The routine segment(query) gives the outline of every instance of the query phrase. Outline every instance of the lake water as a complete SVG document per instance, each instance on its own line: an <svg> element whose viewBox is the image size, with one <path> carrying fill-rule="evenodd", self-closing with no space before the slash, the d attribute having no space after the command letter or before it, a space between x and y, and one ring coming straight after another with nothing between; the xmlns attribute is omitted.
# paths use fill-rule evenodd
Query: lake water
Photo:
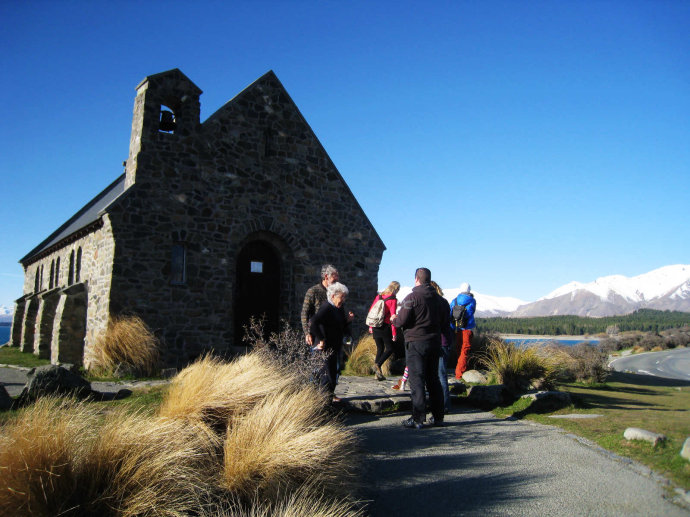
<svg viewBox="0 0 690 517"><path fill-rule="evenodd" d="M0 326L0 344L3 344L10 340L9 339L11 327L9 326Z"/></svg>
<svg viewBox="0 0 690 517"><path fill-rule="evenodd" d="M556 343L561 345L572 346L579 343L588 342L594 344L598 344L600 340L595 338L585 339L586 338L578 339L563 339L551 338L547 339L541 338L532 338L527 337L523 338L509 338L504 340L507 342L519 345L532 345L540 343Z"/></svg>

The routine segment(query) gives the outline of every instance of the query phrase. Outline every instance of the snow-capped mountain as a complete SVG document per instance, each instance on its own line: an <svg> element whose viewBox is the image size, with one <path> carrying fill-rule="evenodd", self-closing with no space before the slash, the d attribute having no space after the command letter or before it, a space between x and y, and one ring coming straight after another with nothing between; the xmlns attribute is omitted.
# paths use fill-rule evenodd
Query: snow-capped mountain
<svg viewBox="0 0 690 517"><path fill-rule="evenodd" d="M514 311L520 306L528 302L514 298L508 297L499 297L487 295L473 291L472 292L477 302L477 317L492 317L507 316ZM460 292L460 287L456 288L444 289L444 297L450 303ZM402 300L412 291L412 287L401 287L397 296L398 300Z"/></svg>
<svg viewBox="0 0 690 517"><path fill-rule="evenodd" d="M9 322L11 322L13 317L13 308L2 305L1 307L0 305L0 323Z"/></svg>
<svg viewBox="0 0 690 517"><path fill-rule="evenodd" d="M621 275L606 276L589 283L571 282L557 289L536 301L519 307L511 316L540 316L569 314L596 317L626 314L641 308L647 308L661 310L674 310L690 312L690 265L674 265L660 268L644 274L629 278Z"/></svg>

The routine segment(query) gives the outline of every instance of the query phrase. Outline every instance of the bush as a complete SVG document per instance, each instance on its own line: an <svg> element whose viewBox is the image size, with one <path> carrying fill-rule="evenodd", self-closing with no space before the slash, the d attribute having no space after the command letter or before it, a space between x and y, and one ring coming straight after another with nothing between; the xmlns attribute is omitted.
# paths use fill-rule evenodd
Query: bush
<svg viewBox="0 0 690 517"><path fill-rule="evenodd" d="M89 372L95 375L113 375L130 374L136 376L152 376L159 370L159 344L158 340L145 323L137 316L110 317L105 333L98 337L88 354L87 363Z"/></svg>
<svg viewBox="0 0 690 517"><path fill-rule="evenodd" d="M547 388L553 385L562 367L563 359L563 354L553 347L536 345L527 347L520 347L496 338L489 341L487 349L480 358L480 362L488 369L490 375L514 393L528 389L536 381L541 387Z"/></svg>
<svg viewBox="0 0 690 517"><path fill-rule="evenodd" d="M567 369L571 379L581 382L592 383L604 382L608 374L607 362L608 354L602 346L593 345L589 343L580 343L573 346L566 346L561 348L573 359L569 363Z"/></svg>

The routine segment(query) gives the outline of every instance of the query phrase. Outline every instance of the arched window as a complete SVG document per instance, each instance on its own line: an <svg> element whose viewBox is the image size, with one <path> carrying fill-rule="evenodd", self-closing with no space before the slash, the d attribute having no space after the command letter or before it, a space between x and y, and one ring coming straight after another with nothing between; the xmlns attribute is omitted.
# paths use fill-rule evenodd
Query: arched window
<svg viewBox="0 0 690 517"><path fill-rule="evenodd" d="M55 277L55 281L54 283L55 287L59 287L60 266L60 259L59 256L56 260Z"/></svg>
<svg viewBox="0 0 690 517"><path fill-rule="evenodd" d="M54 277L55 271L55 260L52 260L51 263L50 273L49 280L49 289L53 288Z"/></svg>
<svg viewBox="0 0 690 517"><path fill-rule="evenodd" d="M75 263L74 265L75 253L73 249L70 254L69 260L68 279L68 286L72 285L74 282L74 269Z"/></svg>
<svg viewBox="0 0 690 517"><path fill-rule="evenodd" d="M75 280L78 284L80 281L81 266L82 258L82 249L80 246L77 251L76 265L75 276Z"/></svg>
<svg viewBox="0 0 690 517"><path fill-rule="evenodd" d="M39 285L39 291L43 289L43 265L40 266Z"/></svg>
<svg viewBox="0 0 690 517"><path fill-rule="evenodd" d="M35 293L38 292L40 287L39 278L40 267L37 267L35 274L34 287L34 291Z"/></svg>

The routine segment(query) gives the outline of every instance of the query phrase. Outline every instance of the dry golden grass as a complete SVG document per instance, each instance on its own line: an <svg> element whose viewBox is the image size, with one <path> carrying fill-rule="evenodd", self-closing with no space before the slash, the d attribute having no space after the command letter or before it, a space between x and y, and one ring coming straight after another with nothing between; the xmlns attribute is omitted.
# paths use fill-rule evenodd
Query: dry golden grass
<svg viewBox="0 0 690 517"><path fill-rule="evenodd" d="M142 376L149 376L155 374L159 367L159 341L144 322L138 316L123 316L121 317L111 317L108 323L107 330L97 339L89 353L86 361L89 366L89 371L96 375L111 375L118 370L123 370Z"/></svg>
<svg viewBox="0 0 690 517"><path fill-rule="evenodd" d="M372 335L367 333L361 337L349 357L347 364L347 372L356 375L361 375L363 376L372 374L376 356L376 345ZM390 357L382 366L382 371L385 376L391 376L390 368L391 362Z"/></svg>
<svg viewBox="0 0 690 517"><path fill-rule="evenodd" d="M74 506L74 493L77 487L79 475L74 469L88 453L97 429L97 416L95 411L85 404L45 397L40 399L31 407L23 411L13 420L3 426L0 438L0 516L40 515L45 516L58 515Z"/></svg>
<svg viewBox="0 0 690 517"><path fill-rule="evenodd" d="M519 391L528 387L531 381L540 380L541 386L548 387L553 385L559 373L573 359L564 352L554 347L536 345L527 347L520 347L499 339L491 339L480 361L489 371L490 375L510 389Z"/></svg>
<svg viewBox="0 0 690 517"><path fill-rule="evenodd" d="M99 405L44 397L0 428L0 515L51 516L55 515L110 516L255 515L353 517L360 515L346 493L353 480L355 435L329 414L328 397L316 387L298 382L300 376L268 362L262 356L248 355L229 364L206 357L179 374L157 416L122 408L99 415Z"/></svg>
<svg viewBox="0 0 690 517"><path fill-rule="evenodd" d="M256 499L248 503L235 502L217 510L213 517L363 517L365 513L357 502L346 498L335 499L325 496L312 486L307 485L281 497L278 503L269 503Z"/></svg>
<svg viewBox="0 0 690 517"><path fill-rule="evenodd" d="M213 477L218 468L219 443L212 433L180 421L116 412L108 416L105 421L88 404L44 398L22 412L17 419L3 427L0 455L0 514L8 516L21 515L43 516L66 515L134 516L153 515L168 516L187 515L209 504L214 488Z"/></svg>
<svg viewBox="0 0 690 517"><path fill-rule="evenodd" d="M332 494L340 494L351 486L355 455L354 450L355 434L336 421L331 419L327 413L324 395L314 387L305 387L302 391L295 393L275 393L233 423L227 432L224 445L224 467L222 477L223 487L243 499L253 496L260 496L262 500L274 500L284 490L290 491L306 484Z"/></svg>
<svg viewBox="0 0 690 517"><path fill-rule="evenodd" d="M167 392L159 411L160 416L205 423L217 430L225 430L226 426L237 415L245 414L257 404L273 393L292 393L298 391L302 385L298 376L285 368L269 362L259 354L248 354L229 363L213 357L207 356L184 369L173 380Z"/></svg>

